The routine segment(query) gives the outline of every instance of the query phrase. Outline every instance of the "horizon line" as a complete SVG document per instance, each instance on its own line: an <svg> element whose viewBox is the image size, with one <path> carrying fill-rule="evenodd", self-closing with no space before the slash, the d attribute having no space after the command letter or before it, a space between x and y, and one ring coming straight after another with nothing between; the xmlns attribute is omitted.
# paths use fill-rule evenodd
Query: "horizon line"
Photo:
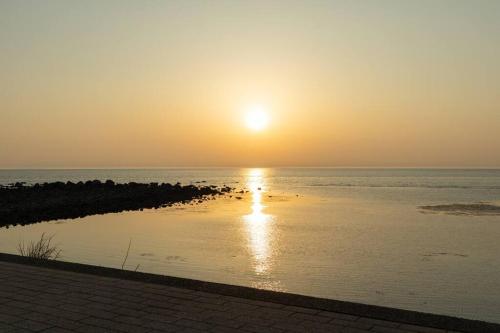
<svg viewBox="0 0 500 333"><path fill-rule="evenodd" d="M500 166L162 166L158 167L138 166L112 167L104 166L106 167L0 167L0 171L28 170L152 170L175 169L274 169L325 169L424 169L473 170L500 170Z"/></svg>

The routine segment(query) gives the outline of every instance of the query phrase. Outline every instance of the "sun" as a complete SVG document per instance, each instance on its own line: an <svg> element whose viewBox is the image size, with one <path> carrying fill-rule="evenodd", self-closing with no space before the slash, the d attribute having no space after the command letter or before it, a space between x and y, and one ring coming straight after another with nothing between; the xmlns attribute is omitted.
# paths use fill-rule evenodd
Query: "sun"
<svg viewBox="0 0 500 333"><path fill-rule="evenodd" d="M254 131L260 131L266 129L269 124L269 116L267 111L265 107L260 105L256 105L247 108L245 118L245 123L248 128Z"/></svg>

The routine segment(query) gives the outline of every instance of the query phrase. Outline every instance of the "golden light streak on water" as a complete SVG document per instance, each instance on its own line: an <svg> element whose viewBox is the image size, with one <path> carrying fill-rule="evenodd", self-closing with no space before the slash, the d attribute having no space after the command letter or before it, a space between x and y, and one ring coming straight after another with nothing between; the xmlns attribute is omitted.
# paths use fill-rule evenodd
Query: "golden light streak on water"
<svg viewBox="0 0 500 333"><path fill-rule="evenodd" d="M242 217L245 224L249 245L254 261L254 269L256 274L261 275L266 273L270 270L272 250L270 250L271 236L270 224L273 222L273 216L264 212L266 207L263 203L262 197L264 192L266 192L265 173L265 169L251 169L247 175L247 185L251 194L251 213Z"/></svg>

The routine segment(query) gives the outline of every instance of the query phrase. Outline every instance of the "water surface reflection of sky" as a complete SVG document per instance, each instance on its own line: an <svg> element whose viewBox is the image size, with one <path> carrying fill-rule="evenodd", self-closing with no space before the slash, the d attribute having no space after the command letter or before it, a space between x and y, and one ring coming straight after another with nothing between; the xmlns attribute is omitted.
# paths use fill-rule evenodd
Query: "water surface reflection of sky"
<svg viewBox="0 0 500 333"><path fill-rule="evenodd" d="M497 284L500 279L500 225L498 216L460 216L444 214L422 214L417 207L424 205L481 202L497 203L500 197L500 170L374 170L309 168L291 169L215 169L123 170L0 170L0 182L26 181L35 182L99 179L119 181L189 183L200 180L216 185L230 184L239 189L251 190L244 195L220 197L197 205L186 205L92 216L77 219L46 222L0 229L0 252L17 253L18 242L38 241L42 233L54 235L54 241L62 250L62 260L116 268L120 268L130 240L132 244L126 267L133 270L140 263L139 271L151 273L297 293L305 295L400 308L496 322L500 322L500 289Z"/></svg>
<svg viewBox="0 0 500 333"><path fill-rule="evenodd" d="M267 276L271 270L273 249L271 248L272 244L273 230L275 221L275 217L265 212L266 207L264 203L263 198L268 189L265 180L265 169L249 169L246 175L246 183L251 195L251 213L243 216L243 221L245 225L246 238L248 239L248 244L254 263L254 270L257 275Z"/></svg>

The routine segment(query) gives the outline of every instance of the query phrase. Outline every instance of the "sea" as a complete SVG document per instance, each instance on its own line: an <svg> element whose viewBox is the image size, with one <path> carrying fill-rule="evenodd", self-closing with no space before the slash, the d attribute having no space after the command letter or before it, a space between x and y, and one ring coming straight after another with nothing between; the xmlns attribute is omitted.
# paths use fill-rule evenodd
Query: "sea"
<svg viewBox="0 0 500 333"><path fill-rule="evenodd" d="M130 243L129 254L125 262L126 269L293 293L433 313L500 323L500 216L497 211L452 211L426 210L421 206L483 204L500 206L500 170L476 169L394 169L340 168L167 168L169 169L0 170L0 185L23 181L29 184L58 181L112 180L116 182L164 182L190 184L226 185L245 191L201 203L177 205L171 207L91 216L68 220L59 220L0 229L0 252L17 253L18 243L39 239L42 233L53 236L53 241L62 251L60 260L117 268L121 268Z"/></svg>

